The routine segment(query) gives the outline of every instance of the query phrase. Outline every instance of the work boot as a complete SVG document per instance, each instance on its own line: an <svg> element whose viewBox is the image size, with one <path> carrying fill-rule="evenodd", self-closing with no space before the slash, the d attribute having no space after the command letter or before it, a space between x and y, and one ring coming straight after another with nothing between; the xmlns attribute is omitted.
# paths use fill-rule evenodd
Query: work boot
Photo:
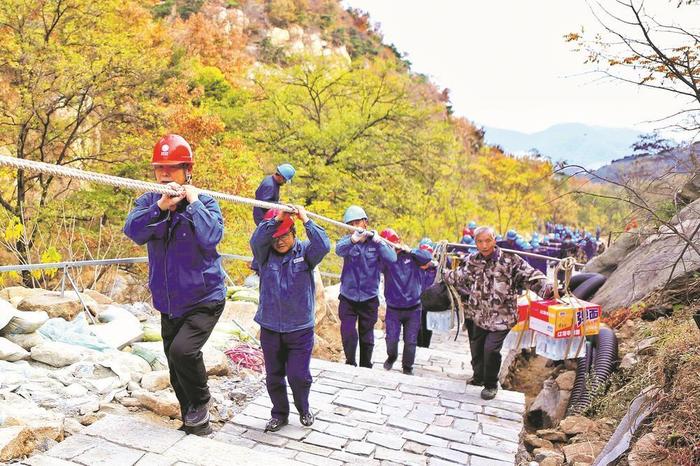
<svg viewBox="0 0 700 466"><path fill-rule="evenodd" d="M385 370L389 371L393 368L393 363L397 360L398 352L398 341L386 341L387 357L386 361L384 362L383 366Z"/></svg>
<svg viewBox="0 0 700 466"><path fill-rule="evenodd" d="M472 377L467 379L466 382L467 385L479 386L483 386L484 384L482 380L475 378L477 377L472 376Z"/></svg>
<svg viewBox="0 0 700 466"><path fill-rule="evenodd" d="M497 388L491 388L485 387L481 392L481 398L485 400L489 400L494 399L496 395L498 390Z"/></svg>
<svg viewBox="0 0 700 466"><path fill-rule="evenodd" d="M288 419L280 419L272 417L269 421L268 421L264 430L264 432L275 432L279 431L282 427L288 424Z"/></svg>
<svg viewBox="0 0 700 466"><path fill-rule="evenodd" d="M308 427L312 425L314 423L315 417L312 412L306 412L308 413L300 414L300 423L304 426Z"/></svg>
<svg viewBox="0 0 700 466"><path fill-rule="evenodd" d="M359 362L360 367L372 368L372 362L373 346L375 345L360 344L360 364Z"/></svg>
<svg viewBox="0 0 700 466"><path fill-rule="evenodd" d="M185 431L187 434L199 436L207 436L213 432L212 428L209 422L207 422L198 426L193 427L189 427L185 426Z"/></svg>
<svg viewBox="0 0 700 466"><path fill-rule="evenodd" d="M203 425L209 422L210 417L208 407L209 409L208 403L204 404L204 405L196 407L190 407L184 419L185 426L190 427L195 427Z"/></svg>
<svg viewBox="0 0 700 466"><path fill-rule="evenodd" d="M408 375L414 375L413 368L411 367L403 367L402 370L403 374Z"/></svg>

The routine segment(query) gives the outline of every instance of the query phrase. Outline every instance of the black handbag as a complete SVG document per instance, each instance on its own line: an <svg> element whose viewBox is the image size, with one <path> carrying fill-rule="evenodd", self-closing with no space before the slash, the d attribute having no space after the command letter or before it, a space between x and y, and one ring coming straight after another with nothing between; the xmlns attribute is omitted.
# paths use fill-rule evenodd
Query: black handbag
<svg viewBox="0 0 700 466"><path fill-rule="evenodd" d="M439 312L449 310L451 309L451 302L447 285L442 281L435 283L423 291L420 298L422 304L422 308L429 312Z"/></svg>

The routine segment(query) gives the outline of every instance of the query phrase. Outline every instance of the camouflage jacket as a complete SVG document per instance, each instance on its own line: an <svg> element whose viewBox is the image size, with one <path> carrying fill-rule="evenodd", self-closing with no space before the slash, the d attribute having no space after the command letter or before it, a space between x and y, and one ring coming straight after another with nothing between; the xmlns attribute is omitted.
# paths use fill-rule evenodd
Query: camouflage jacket
<svg viewBox="0 0 700 466"><path fill-rule="evenodd" d="M467 319L472 319L478 327L491 331L508 330L517 323L517 298L521 289L528 288L537 293L541 292L546 283L546 278L539 270L535 269L519 256L515 254L504 253L497 247L491 257L485 258L479 253L470 254L466 263L457 269L446 271L443 276L446 283L455 286L463 302Z"/></svg>

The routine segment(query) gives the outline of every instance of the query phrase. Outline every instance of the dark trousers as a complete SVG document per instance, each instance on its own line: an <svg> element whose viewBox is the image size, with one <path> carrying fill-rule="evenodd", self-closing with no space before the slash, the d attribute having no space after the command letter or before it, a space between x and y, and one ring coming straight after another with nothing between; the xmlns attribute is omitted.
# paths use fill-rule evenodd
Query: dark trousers
<svg viewBox="0 0 700 466"><path fill-rule="evenodd" d="M350 300L341 295L339 297L339 317L341 321L341 338L346 359L346 364L356 365L356 354L359 338L360 348L360 366L371 368L373 363L371 362L374 344L374 336L373 331L378 318L378 311L379 301L377 296L369 300L360 302Z"/></svg>
<svg viewBox="0 0 700 466"><path fill-rule="evenodd" d="M286 388L285 375L291 388L295 406L300 414L309 413L309 396L312 379L309 366L314 343L314 329L312 328L286 333L275 332L261 327L260 340L265 362L266 378L266 387L272 403L271 416L278 419L288 419L290 408Z"/></svg>
<svg viewBox="0 0 700 466"><path fill-rule="evenodd" d="M179 318L171 319L165 314L161 314L161 332L164 350L168 363L170 375L170 381L180 405L183 419L189 408L202 406L210 401L210 394L207 384L207 376L201 350L209 337L224 309L225 301L221 301L202 305Z"/></svg>
<svg viewBox="0 0 700 466"><path fill-rule="evenodd" d="M480 328L471 321L467 321L467 327L469 335L471 354L471 362L474 375L474 381L483 383L486 388L497 388L499 374L501 363L501 356L500 352L504 340L509 332L509 330L497 331L491 331Z"/></svg>
<svg viewBox="0 0 700 466"><path fill-rule="evenodd" d="M417 346L422 347L429 348L433 332L427 328L427 317L428 311L421 309L421 325L420 330L418 335Z"/></svg>
<svg viewBox="0 0 700 466"><path fill-rule="evenodd" d="M418 305L410 308L399 308L387 307L385 322L386 328L386 340L388 360L393 363L397 359L398 353L398 343L402 328L404 345L403 349L402 366L405 369L412 368L415 360L416 347L421 321L421 306Z"/></svg>

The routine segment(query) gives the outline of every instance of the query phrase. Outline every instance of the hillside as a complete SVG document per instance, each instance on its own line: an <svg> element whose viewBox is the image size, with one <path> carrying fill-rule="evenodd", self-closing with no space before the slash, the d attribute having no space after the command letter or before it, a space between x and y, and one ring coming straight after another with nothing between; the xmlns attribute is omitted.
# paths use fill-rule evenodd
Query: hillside
<svg viewBox="0 0 700 466"><path fill-rule="evenodd" d="M628 156L620 159L614 160L609 164L603 166L593 172L595 176L609 180L622 181L633 179L649 179L662 176L667 173L674 173L687 175L697 170L700 152L700 141L693 144L651 155Z"/></svg>
<svg viewBox="0 0 700 466"><path fill-rule="evenodd" d="M551 126L545 130L529 134L516 131L496 128L486 128L485 139L487 143L501 146L508 152L516 154L531 152L534 148L541 154L551 158L554 162L563 161L588 168L597 168L614 159L623 157L630 153L630 146L643 133L630 129L593 126L577 123L567 123Z"/></svg>

